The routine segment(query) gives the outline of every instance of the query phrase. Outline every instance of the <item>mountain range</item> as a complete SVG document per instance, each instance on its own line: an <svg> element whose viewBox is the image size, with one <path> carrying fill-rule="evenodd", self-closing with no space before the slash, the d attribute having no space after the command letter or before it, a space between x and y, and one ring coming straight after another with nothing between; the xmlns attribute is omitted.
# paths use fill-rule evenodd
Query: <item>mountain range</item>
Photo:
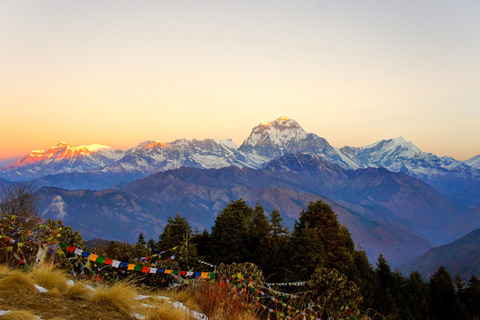
<svg viewBox="0 0 480 320"><path fill-rule="evenodd" d="M424 152L401 137L377 142L367 146L335 148L325 139L315 134L306 132L294 119L282 117L277 120L255 126L249 136L239 148L231 139L177 140L170 142L146 141L128 150L117 150L101 145L84 146L75 148L63 142L45 151L32 151L29 155L15 163L0 168L0 179L15 181L33 180L40 188L42 211L45 216L63 219L81 231L86 238L101 237L132 241L140 231L151 237L157 237L169 216L177 212L189 219L199 229L212 226L216 214L230 201L242 198L252 205L259 201L267 210L278 209L290 226L310 200L323 199L333 207L341 222L351 230L353 239L365 249L373 262L381 251L395 265L405 263L434 246L444 244L480 227L480 155L464 162Z"/></svg>

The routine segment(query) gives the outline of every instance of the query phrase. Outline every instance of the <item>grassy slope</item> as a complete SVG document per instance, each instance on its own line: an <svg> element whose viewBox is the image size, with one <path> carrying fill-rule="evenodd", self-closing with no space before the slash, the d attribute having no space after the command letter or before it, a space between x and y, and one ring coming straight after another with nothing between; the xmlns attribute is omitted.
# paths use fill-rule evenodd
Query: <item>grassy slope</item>
<svg viewBox="0 0 480 320"><path fill-rule="evenodd" d="M77 319L81 320L92 319L138 319L136 315L144 316L144 320L168 320L181 319L188 320L195 319L184 309L173 305L168 301L180 301L191 310L203 313L204 309L199 302L197 293L193 291L148 291L141 289L130 283L118 282L112 286L108 286L77 281L74 286L65 286L66 275L61 272L47 268L40 268L29 274L0 265L0 310L5 311L19 310L44 319ZM215 314L209 314L211 319L247 319L254 320L259 319L242 308L235 311L234 317L221 309L215 310ZM0 319L31 319L25 315L15 318L15 313L3 315ZM39 292L33 285L42 282L43 287L48 287L50 291L43 293ZM87 284L95 286L95 292L87 288Z"/></svg>

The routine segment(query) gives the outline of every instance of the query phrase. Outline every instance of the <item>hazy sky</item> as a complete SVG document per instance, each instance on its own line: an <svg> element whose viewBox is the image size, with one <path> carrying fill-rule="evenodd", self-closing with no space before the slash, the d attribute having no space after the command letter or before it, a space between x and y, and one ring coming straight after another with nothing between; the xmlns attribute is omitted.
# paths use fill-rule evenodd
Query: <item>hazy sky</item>
<svg viewBox="0 0 480 320"><path fill-rule="evenodd" d="M239 146L255 125L284 116L292 117L306 130L324 137L335 147L367 145L379 140L403 136L424 151L464 160L480 154L480 0L318 1L299 0L175 1L0 1L0 159L26 156L32 149L47 149L63 140L74 146L97 143L123 149L130 148L145 140L170 141L181 138L232 138Z"/></svg>

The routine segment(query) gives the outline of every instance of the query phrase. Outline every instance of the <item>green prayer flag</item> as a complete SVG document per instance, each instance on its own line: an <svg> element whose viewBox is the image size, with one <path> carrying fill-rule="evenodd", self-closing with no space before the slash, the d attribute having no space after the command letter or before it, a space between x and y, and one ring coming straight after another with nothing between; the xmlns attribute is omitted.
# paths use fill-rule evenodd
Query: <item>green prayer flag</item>
<svg viewBox="0 0 480 320"><path fill-rule="evenodd" d="M65 249L69 246L68 245L64 243L60 243L60 246L62 250L67 250Z"/></svg>
<svg viewBox="0 0 480 320"><path fill-rule="evenodd" d="M100 256L96 259L96 262L104 264L103 263L105 262L105 258Z"/></svg>
<svg viewBox="0 0 480 320"><path fill-rule="evenodd" d="M174 270L173 269L172 274L179 274L179 271L178 270Z"/></svg>
<svg viewBox="0 0 480 320"><path fill-rule="evenodd" d="M138 265L137 264L134 268L135 271L140 271L141 273L142 270L142 266Z"/></svg>

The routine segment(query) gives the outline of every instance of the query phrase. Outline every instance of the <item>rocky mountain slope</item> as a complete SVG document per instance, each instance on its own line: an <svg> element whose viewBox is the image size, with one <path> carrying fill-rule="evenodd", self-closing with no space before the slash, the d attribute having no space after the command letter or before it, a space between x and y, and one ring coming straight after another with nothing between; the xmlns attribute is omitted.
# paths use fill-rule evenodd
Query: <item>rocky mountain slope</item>
<svg viewBox="0 0 480 320"><path fill-rule="evenodd" d="M419 271L426 280L433 275L441 265L446 267L452 277L456 274L460 275L466 282L473 274L480 278L480 229L473 231L465 236L450 243L434 248L423 254L407 264L398 268L405 274L415 270Z"/></svg>

